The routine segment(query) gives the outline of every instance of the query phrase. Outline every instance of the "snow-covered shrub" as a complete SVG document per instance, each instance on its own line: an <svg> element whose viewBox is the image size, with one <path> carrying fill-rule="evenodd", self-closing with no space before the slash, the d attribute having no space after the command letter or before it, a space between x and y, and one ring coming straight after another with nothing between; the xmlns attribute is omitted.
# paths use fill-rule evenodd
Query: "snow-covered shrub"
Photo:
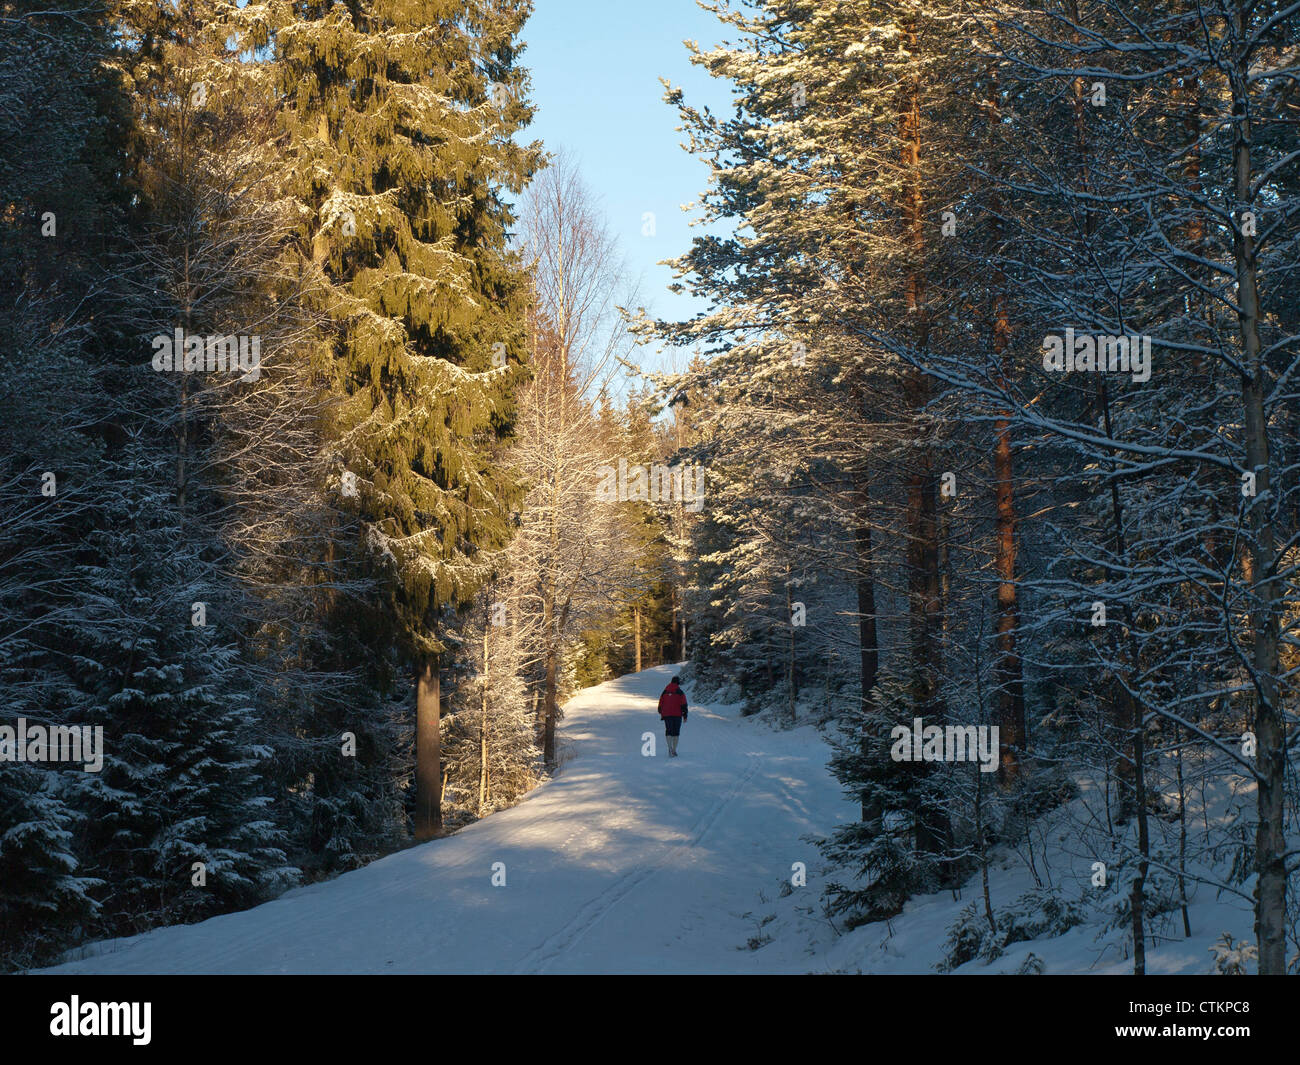
<svg viewBox="0 0 1300 1065"><path fill-rule="evenodd" d="M948 972L982 955L985 949L986 940L991 933L986 917L980 913L976 902L971 902L961 912L956 922L949 928L944 950L943 958L937 967L940 972Z"/></svg>
<svg viewBox="0 0 1300 1065"><path fill-rule="evenodd" d="M937 967L942 972L948 972L976 958L982 958L987 964L1002 955L1007 947L1015 943L1059 936L1083 922L1086 914L1082 905L1062 898L1057 892L1044 888L1037 888L1022 895L1012 904L995 913L997 931L991 929L980 905L973 902L963 909L957 921L950 927L945 945L944 957Z"/></svg>
<svg viewBox="0 0 1300 1065"><path fill-rule="evenodd" d="M1174 875L1153 864L1149 869L1143 885L1143 917L1148 933L1167 927L1172 916L1180 911L1181 903L1177 880ZM1128 933L1132 927L1132 897L1128 886L1114 892L1110 918L1105 925L1106 930L1115 929ZM1129 872L1133 867L1133 860L1127 859L1112 865L1108 874L1109 883L1115 887L1122 882L1129 883ZM1158 860L1164 858L1158 848L1154 854Z"/></svg>
<svg viewBox="0 0 1300 1065"><path fill-rule="evenodd" d="M725 705L733 705L739 703L744 696L739 685L733 680L729 680L717 697L717 701Z"/></svg>
<svg viewBox="0 0 1300 1065"><path fill-rule="evenodd" d="M1249 963L1258 961L1258 953L1255 945L1247 942L1234 942L1232 935L1225 930L1217 942L1208 949L1213 954L1216 972L1220 975L1249 975Z"/></svg>

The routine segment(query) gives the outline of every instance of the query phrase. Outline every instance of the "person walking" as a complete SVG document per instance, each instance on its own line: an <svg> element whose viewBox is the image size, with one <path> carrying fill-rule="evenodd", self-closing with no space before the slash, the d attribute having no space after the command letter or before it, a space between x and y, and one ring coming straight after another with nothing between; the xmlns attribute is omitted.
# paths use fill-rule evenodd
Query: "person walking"
<svg viewBox="0 0 1300 1065"><path fill-rule="evenodd" d="M686 696L680 687L680 679L675 675L661 694L658 704L658 712L664 724L667 744L670 757L676 757L681 725L686 721L688 709Z"/></svg>

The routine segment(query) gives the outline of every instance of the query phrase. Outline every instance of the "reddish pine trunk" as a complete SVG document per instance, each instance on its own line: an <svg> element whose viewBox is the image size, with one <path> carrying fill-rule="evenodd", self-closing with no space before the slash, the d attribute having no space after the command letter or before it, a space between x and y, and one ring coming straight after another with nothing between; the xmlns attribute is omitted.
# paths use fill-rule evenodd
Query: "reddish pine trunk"
<svg viewBox="0 0 1300 1065"><path fill-rule="evenodd" d="M423 659L417 670L416 781L415 839L428 840L439 834L442 827L441 794L440 703L439 668L436 655Z"/></svg>
<svg viewBox="0 0 1300 1065"><path fill-rule="evenodd" d="M928 724L943 724L947 712L937 685L942 671L941 637L943 608L940 583L937 508L937 479L928 449L922 447L907 482L907 530L914 706ZM921 171L920 73L913 69L900 87L899 108L900 159L904 173L903 222L912 253L905 283L905 301L918 354L927 350L930 329L925 281L924 195ZM941 857L941 877L946 881L950 873L943 858L951 850L951 827L945 809L927 801L918 812L916 838L919 850ZM906 388L909 409L920 419L930 399L929 380L919 369L911 371ZM907 23L903 32L909 54L919 55L915 23Z"/></svg>
<svg viewBox="0 0 1300 1065"><path fill-rule="evenodd" d="M1016 646L1016 636L1019 623L1016 577L1016 519L1009 415L995 421L994 470L996 518L995 523L995 568L998 578L995 600L995 628L997 652L995 675L999 714L1000 756L1000 774L1004 783L1012 784L1020 777L1022 759L1027 743L1027 730L1022 665ZM994 351L1001 385L1005 385L1005 356L1009 332L1003 295L999 291L995 296L994 321Z"/></svg>

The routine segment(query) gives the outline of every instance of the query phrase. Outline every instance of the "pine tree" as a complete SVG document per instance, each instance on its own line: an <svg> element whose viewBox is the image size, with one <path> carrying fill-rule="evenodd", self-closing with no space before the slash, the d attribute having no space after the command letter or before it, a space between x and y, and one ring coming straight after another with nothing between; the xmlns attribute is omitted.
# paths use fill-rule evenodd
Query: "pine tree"
<svg viewBox="0 0 1300 1065"><path fill-rule="evenodd" d="M1281 600L1288 580L1275 549L1289 535L1285 503L1297 487L1278 451L1293 410L1294 313L1286 293L1296 240L1288 229L1259 222L1294 214L1294 186L1286 177L1281 90L1298 27L1294 15L1273 4L1234 3L1208 17L1199 4L1069 5L1057 20L1028 9L1006 21L1003 45L1030 85L1056 80L1064 110L1037 125L1044 135L999 174L1006 188L1036 189L1023 206L1008 257L1025 317L1049 339L1067 325L1082 336L1131 337L1151 350L1146 374L1042 375L1047 390L996 389L1017 422L1070 454L1064 482L1089 498L1083 523L1064 531L1078 557L1061 559L1043 596L1061 619L1093 600L1111 611L1089 650L1107 681L1122 817L1137 822L1129 906L1137 972L1144 968L1144 899L1159 825L1146 815L1165 778L1182 772L1149 750L1159 734L1197 734L1232 771L1255 778L1259 801L1254 855L1261 971L1283 972L1285 895L1282 732ZM1242 735L1249 713L1261 754L1252 762L1218 737ZM1163 61L1170 48L1182 49L1173 70ZM961 375L972 395L988 388Z"/></svg>
<svg viewBox="0 0 1300 1065"><path fill-rule="evenodd" d="M853 537L839 542L838 570L855 583L859 620L860 719L871 719L869 703L885 668L910 673L915 713L941 725L947 716L945 646L953 626L944 561L952 531L937 505L946 426L928 367L935 350L966 350L968 339L956 318L960 295L949 280L952 252L942 243L940 211L958 201L970 178L937 130L961 128L973 109L965 87L972 64L965 45L971 17L940 4L794 3L752 4L747 11L719 9L719 17L743 34L742 44L694 54L693 61L738 86L738 112L728 121L692 108L672 89L694 149L713 162L713 185L703 201L707 218L742 220L753 232L743 238L702 237L676 265L720 307L685 324L658 324L656 333L681 344L705 341L720 349L706 375L726 382L767 446L789 441L780 454L792 473L803 469ZM952 831L943 805L924 806L913 823L916 847L950 877ZM901 661L881 662L900 629L907 635ZM903 543L902 565L881 556L881 540ZM901 604L888 588L896 566L905 592ZM864 818L881 815L863 802Z"/></svg>

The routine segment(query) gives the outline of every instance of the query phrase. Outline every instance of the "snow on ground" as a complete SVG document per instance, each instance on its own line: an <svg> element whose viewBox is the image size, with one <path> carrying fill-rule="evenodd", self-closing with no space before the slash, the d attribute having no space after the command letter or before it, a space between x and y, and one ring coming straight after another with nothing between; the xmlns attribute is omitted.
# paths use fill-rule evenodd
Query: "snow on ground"
<svg viewBox="0 0 1300 1065"><path fill-rule="evenodd" d="M824 767L828 750L811 725L783 734L739 717L737 708L691 707L676 759L669 760L655 707L673 668L665 665L581 691L567 704L560 728L563 768L520 805L476 823L447 838L410 848L327 882L299 888L257 908L90 947L99 954L47 971L98 973L196 973L803 972L813 966L804 944L794 941L752 952L745 946L757 927L745 914L760 903L760 889L774 893L795 862L816 863L817 849L803 838L856 814ZM492 886L493 864L505 864L506 887ZM645 732L655 736L656 757L641 755Z"/></svg>
<svg viewBox="0 0 1300 1065"><path fill-rule="evenodd" d="M84 948L79 959L47 971L93 973L672 973L931 972L943 956L948 930L964 907L979 897L976 877L956 900L950 892L913 899L898 918L842 933L824 911L822 863L812 838L859 814L825 767L830 750L812 725L781 732L731 706L693 706L682 734L679 758L669 761L654 705L674 667L664 665L581 691L567 704L560 730L562 770L517 807L493 815L442 840L415 846L327 882L299 888L255 909ZM1122 932L1102 932L1095 920L1054 939L1015 944L993 962L969 961L960 973L1015 972L1032 951L1048 972L1130 972ZM1249 903L1198 887L1191 908L1193 939L1164 942L1149 949L1150 972L1212 972L1210 946L1225 929L1239 939L1253 940ZM1042 863L1064 895L1076 899L1085 891L1090 866L1060 815L1041 822ZM1025 863L1008 851L989 870L995 912L1035 886ZM807 887L791 887L792 865L807 864ZM492 886L495 863L504 863L505 887ZM642 755L645 732L655 737L655 757Z"/></svg>
<svg viewBox="0 0 1300 1065"><path fill-rule="evenodd" d="M791 936L813 941L816 958L808 971L848 973L895 974L933 973L944 958L949 931L963 909L974 902L981 916L983 912L978 875L969 878L957 899L949 892L921 896L906 903L903 912L889 921L865 925L841 935L829 929L813 899L794 895L777 900L761 912L768 920L765 930L776 942ZM1214 974L1215 968L1210 948L1227 930L1236 942L1254 942L1253 913L1248 901L1232 896L1217 897L1213 887L1190 884L1189 917L1192 937L1183 939L1180 915L1149 922L1148 935L1154 928L1159 940L1147 943L1147 971L1152 974ZM1132 974L1133 964L1127 927L1107 929L1094 911L1080 924L1059 936L1011 944L991 963L977 958L952 970L958 974L1016 974L1032 954L1040 961L1042 974ZM1027 866L1014 855L1003 853L990 869L990 894L996 917L1005 922L1007 908L1036 886ZM1075 868L1056 868L1053 883L1060 896L1076 902L1086 895L1091 863L1075 855ZM1054 849L1052 857L1061 860L1066 849Z"/></svg>

